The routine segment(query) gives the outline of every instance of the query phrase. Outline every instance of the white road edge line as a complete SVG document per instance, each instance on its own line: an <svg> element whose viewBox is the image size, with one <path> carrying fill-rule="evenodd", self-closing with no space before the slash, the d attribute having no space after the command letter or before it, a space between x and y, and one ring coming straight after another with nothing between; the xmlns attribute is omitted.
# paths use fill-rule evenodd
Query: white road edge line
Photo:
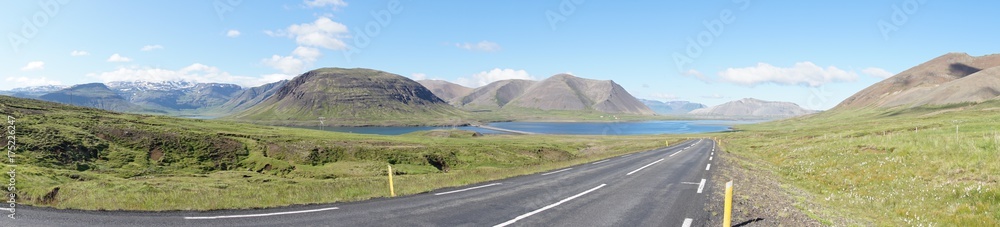
<svg viewBox="0 0 1000 227"><path fill-rule="evenodd" d="M713 157L710 157L709 161L713 160Z"/></svg>
<svg viewBox="0 0 1000 227"><path fill-rule="evenodd" d="M567 168L565 169L559 170L546 173L540 175L544 176L557 173L570 170L574 168Z"/></svg>
<svg viewBox="0 0 1000 227"><path fill-rule="evenodd" d="M687 218L685 219L684 220L684 221L682 225L682 227L690 227L692 225L693 219Z"/></svg>
<svg viewBox="0 0 1000 227"><path fill-rule="evenodd" d="M189 220L211 220L216 219L237 218L258 217L273 216L280 215L295 214L316 212L332 210L336 210L340 208L336 207L332 207L330 208L326 208L310 210L294 211L285 212L269 213L259 214L237 215L216 216L196 217L184 217L184 219Z"/></svg>
<svg viewBox="0 0 1000 227"><path fill-rule="evenodd" d="M631 154L626 154L628 155L619 156L623 158L626 157L633 155Z"/></svg>
<svg viewBox="0 0 1000 227"><path fill-rule="evenodd" d="M506 222L495 225L494 227L501 227L510 225L518 221L526 218L541 212L555 207L569 201L599 189L607 185L602 183L601 185L591 189L578 194L549 205L528 213L518 216L515 218Z"/></svg>
<svg viewBox="0 0 1000 227"><path fill-rule="evenodd" d="M494 183L492 184L491 184L479 186L463 189L445 192L433 194L436 196L449 194L467 191L477 189L493 186L500 185L503 183Z"/></svg>
<svg viewBox="0 0 1000 227"><path fill-rule="evenodd" d="M664 160L665 159L660 159L656 161L639 168L626 174L626 176L630 175L650 166Z"/></svg>
<svg viewBox="0 0 1000 227"><path fill-rule="evenodd" d="M592 163L593 164L598 164L609 161L607 158L606 160L604 160Z"/></svg>
<svg viewBox="0 0 1000 227"><path fill-rule="evenodd" d="M702 179L700 183L698 188L697 193L700 194L703 192L704 186L706 182L706 179Z"/></svg>
<svg viewBox="0 0 1000 227"><path fill-rule="evenodd" d="M711 164L709 164L707 165L705 170L707 171L710 170Z"/></svg>
<svg viewBox="0 0 1000 227"><path fill-rule="evenodd" d="M694 182L681 182L681 184L697 185L700 183Z"/></svg>

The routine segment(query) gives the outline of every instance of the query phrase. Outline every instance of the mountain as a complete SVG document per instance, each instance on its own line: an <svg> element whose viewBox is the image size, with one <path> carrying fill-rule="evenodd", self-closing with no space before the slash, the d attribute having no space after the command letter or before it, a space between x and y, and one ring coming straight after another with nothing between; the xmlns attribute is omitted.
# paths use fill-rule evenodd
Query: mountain
<svg viewBox="0 0 1000 227"><path fill-rule="evenodd" d="M27 98L37 98L43 95L61 90L66 88L69 86L57 85L46 85L44 86L38 86L18 88L13 89L9 91L4 91L0 92L1 93L7 95L18 97Z"/></svg>
<svg viewBox="0 0 1000 227"><path fill-rule="evenodd" d="M524 94L528 88L537 83L536 81L511 79L513 80L506 80L496 81L485 86L475 89L465 96L453 99L452 103L456 105L461 106L467 109L478 110L496 110L501 108L516 98Z"/></svg>
<svg viewBox="0 0 1000 227"><path fill-rule="evenodd" d="M790 117L815 113L816 111L804 109L794 103L786 102L767 101L749 98L733 101L710 107L693 110L689 114L696 115L716 116L737 117Z"/></svg>
<svg viewBox="0 0 1000 227"><path fill-rule="evenodd" d="M653 100L640 99L641 102L646 105L651 109L658 114L671 115L686 114L693 110L707 107L706 105L698 103L694 103L687 101L672 101L664 102Z"/></svg>
<svg viewBox="0 0 1000 227"><path fill-rule="evenodd" d="M226 113L236 113L250 108L262 102L274 94L289 81L287 80L283 80L277 82L266 84L241 91L237 93L229 100L216 108L219 111Z"/></svg>
<svg viewBox="0 0 1000 227"><path fill-rule="evenodd" d="M210 83L196 83L184 81L164 81L160 82L138 81L120 81L116 82L109 82L108 87L132 103L149 108L157 109L167 111L190 110L219 106L227 102L238 92L243 91L242 87L232 84Z"/></svg>
<svg viewBox="0 0 1000 227"><path fill-rule="evenodd" d="M79 106L92 107L106 110L123 112L128 111L140 111L141 108L130 103L122 97L110 89L105 85L100 83L85 84L77 85L61 90L40 96L39 98L43 100Z"/></svg>
<svg viewBox="0 0 1000 227"><path fill-rule="evenodd" d="M209 83L200 83L186 91L176 102L179 106L186 107L180 109L195 109L207 107L213 107L221 105L227 102L236 94L244 90L241 86L233 84Z"/></svg>
<svg viewBox="0 0 1000 227"><path fill-rule="evenodd" d="M974 57L964 53L949 53L909 69L882 81L872 85L841 102L835 109L842 110L872 107L880 108L902 106L916 106L930 104L938 105L965 102L979 102L997 98L1000 94L1000 76L996 67L1000 67L1000 54Z"/></svg>
<svg viewBox="0 0 1000 227"><path fill-rule="evenodd" d="M325 118L324 124L352 126L391 125L447 125L465 117L465 113L450 105L436 96L428 89L416 82L405 77L377 70L364 69L323 68L304 73L285 84L266 100L242 112L226 117L232 119L279 125L319 125L320 116Z"/></svg>
<svg viewBox="0 0 1000 227"><path fill-rule="evenodd" d="M514 107L547 110L591 110L608 113L619 113L643 115L654 115L653 111L639 101L618 84L612 81L603 81L580 78L567 74L559 74L537 83L527 89L524 94L511 101L504 108Z"/></svg>
<svg viewBox="0 0 1000 227"><path fill-rule="evenodd" d="M419 83L428 89L434 94L443 100L448 101L452 100L456 98L465 96L472 92L474 89L446 81L440 80L419 80L418 83Z"/></svg>

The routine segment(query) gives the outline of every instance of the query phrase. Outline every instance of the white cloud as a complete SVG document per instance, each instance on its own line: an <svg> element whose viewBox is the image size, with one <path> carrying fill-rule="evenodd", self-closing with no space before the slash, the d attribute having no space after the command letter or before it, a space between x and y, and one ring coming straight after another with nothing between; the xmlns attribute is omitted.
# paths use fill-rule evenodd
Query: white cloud
<svg viewBox="0 0 1000 227"><path fill-rule="evenodd" d="M84 51L75 50L70 53L71 56L83 56L90 55L89 52L85 51Z"/></svg>
<svg viewBox="0 0 1000 227"><path fill-rule="evenodd" d="M529 74L525 70L503 69L495 68L495 69L478 73L469 78L462 77L454 81L458 84L469 87L481 87L493 82L502 80L513 79L535 80L536 79Z"/></svg>
<svg viewBox="0 0 1000 227"><path fill-rule="evenodd" d="M86 76L99 79L103 82L122 81L177 81L181 80L202 83L228 83L235 84L246 87L252 87L281 80L288 79L294 77L283 74L269 74L256 77L233 75L218 68L198 63L193 64L176 70L158 68L140 67L121 67L113 71L86 74Z"/></svg>
<svg viewBox="0 0 1000 227"><path fill-rule="evenodd" d="M304 61L293 56L286 56L272 55L272 57L267 59L263 59L262 62L265 65L277 69L286 74L297 74L304 71L305 67L305 63Z"/></svg>
<svg viewBox="0 0 1000 227"><path fill-rule="evenodd" d="M293 50L292 54L301 58L305 61L309 62L313 62L317 59L323 55L319 49L307 47L300 46Z"/></svg>
<svg viewBox="0 0 1000 227"><path fill-rule="evenodd" d="M321 7L325 7L330 6L334 9L337 9L342 7L346 7L348 4L343 0L305 0L304 2L307 6L312 8Z"/></svg>
<svg viewBox="0 0 1000 227"><path fill-rule="evenodd" d="M19 69L22 71L32 71L45 69L44 68L45 63L41 61L33 61L28 63L23 67Z"/></svg>
<svg viewBox="0 0 1000 227"><path fill-rule="evenodd" d="M784 68L776 67L766 63L758 63L756 67L736 68L730 68L724 71L718 73L722 81L728 82L741 85L752 86L765 83L771 83L783 85L805 85L813 87L817 87L832 82L848 82L856 80L858 76L856 72L849 72L832 66L825 68L820 67L811 62L800 62L789 68Z"/></svg>
<svg viewBox="0 0 1000 227"><path fill-rule="evenodd" d="M233 38L239 37L241 34L241 32L233 29L234 30L228 30L226 34L226 36Z"/></svg>
<svg viewBox="0 0 1000 227"><path fill-rule="evenodd" d="M132 59L125 57L122 56L116 53L115 53L107 59L107 62L128 62L132 61Z"/></svg>
<svg viewBox="0 0 1000 227"><path fill-rule="evenodd" d="M427 79L427 75L423 73L415 73L411 74L410 78L414 80L423 80Z"/></svg>
<svg viewBox="0 0 1000 227"><path fill-rule="evenodd" d="M341 50L346 49L347 45L340 39L349 38L349 32L346 26L340 23L336 22L325 16L322 16L312 23L294 24L283 30L271 31L265 31L269 36L293 38L299 46L318 47L333 50Z"/></svg>
<svg viewBox="0 0 1000 227"><path fill-rule="evenodd" d="M459 48L472 51L476 51L491 52L498 51L501 49L500 45L494 42L486 41L485 40L478 43L455 43L454 45Z"/></svg>
<svg viewBox="0 0 1000 227"><path fill-rule="evenodd" d="M893 76L894 74L883 69L874 67L868 67L870 68L863 69L862 72L863 73L867 75L882 79L888 78Z"/></svg>
<svg viewBox="0 0 1000 227"><path fill-rule="evenodd" d="M163 46L159 45L146 45L141 48L141 51L151 51L161 49L163 49Z"/></svg>
<svg viewBox="0 0 1000 227"><path fill-rule="evenodd" d="M56 85L63 85L60 81L55 80L51 80L45 77L21 77L6 77L5 80L6 81L5 85L12 85L18 87L30 87L35 86Z"/></svg>
<svg viewBox="0 0 1000 227"><path fill-rule="evenodd" d="M262 59L262 64L279 70L284 74L296 75L305 71L307 67L311 67L312 65L322 54L319 49L308 47L299 46L293 51L291 55L287 56L273 55L269 58Z"/></svg>

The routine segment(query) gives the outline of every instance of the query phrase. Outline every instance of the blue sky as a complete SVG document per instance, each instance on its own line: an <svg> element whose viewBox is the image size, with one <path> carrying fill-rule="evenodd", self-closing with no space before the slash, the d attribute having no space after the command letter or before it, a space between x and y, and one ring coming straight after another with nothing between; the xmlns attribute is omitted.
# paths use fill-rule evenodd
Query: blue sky
<svg viewBox="0 0 1000 227"><path fill-rule="evenodd" d="M512 1L310 0L286 1L73 1L8 1L0 11L0 30L6 38L0 49L0 90L50 84L66 85L123 80L184 80L233 83L250 86L289 78L318 67L360 67L377 69L414 78L443 79L475 87L494 80L514 78L544 79L554 74L568 72L581 77L617 81L638 98L693 101L713 105L745 97L794 102L811 109L827 109L860 90L889 76L948 52L966 52L975 56L1000 52L997 10L1000 2L913 0L844 1L629 1L585 0Z"/></svg>

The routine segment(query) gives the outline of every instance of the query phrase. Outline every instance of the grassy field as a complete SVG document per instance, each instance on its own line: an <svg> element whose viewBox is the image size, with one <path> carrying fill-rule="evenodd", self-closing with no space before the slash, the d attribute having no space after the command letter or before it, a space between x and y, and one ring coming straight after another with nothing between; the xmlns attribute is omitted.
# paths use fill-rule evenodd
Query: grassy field
<svg viewBox="0 0 1000 227"><path fill-rule="evenodd" d="M4 163L2 169L16 169L17 203L38 206L94 210L199 210L253 208L359 200L388 196L386 166L392 164L396 175L397 194L403 195L539 172L624 154L661 147L666 140L677 142L683 138L662 136L510 136L473 136L472 132L458 131L419 132L400 136L383 136L340 133L312 130L144 115L122 114L45 102L0 96L0 114L14 117L18 149L14 164Z"/></svg>
<svg viewBox="0 0 1000 227"><path fill-rule="evenodd" d="M739 132L719 134L726 152L756 161L755 164L778 175L783 184L806 191L810 195L797 198L805 204L823 204L819 207L797 207L823 223L830 224L829 217L846 217L879 226L995 226L1000 225L1000 156L1000 101L975 105L966 104L906 109L876 110L872 109L823 113L806 117L760 124L739 126Z"/></svg>

